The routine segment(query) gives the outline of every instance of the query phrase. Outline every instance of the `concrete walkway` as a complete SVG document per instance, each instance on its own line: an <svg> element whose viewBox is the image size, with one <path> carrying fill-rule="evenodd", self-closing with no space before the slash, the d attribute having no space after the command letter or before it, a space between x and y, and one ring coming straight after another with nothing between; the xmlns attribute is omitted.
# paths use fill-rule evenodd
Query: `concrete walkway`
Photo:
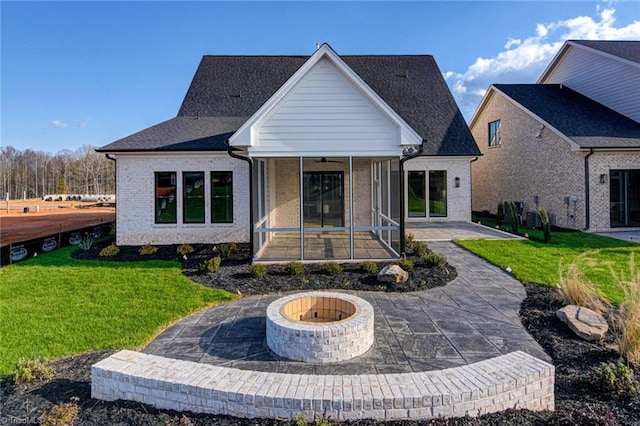
<svg viewBox="0 0 640 426"><path fill-rule="evenodd" d="M636 230L637 231L622 231L608 232L596 233L599 235L617 239L624 241L631 242L640 243L640 231Z"/></svg>
<svg viewBox="0 0 640 426"><path fill-rule="evenodd" d="M373 305L375 318L375 343L367 353L355 359L332 364L317 365L285 360L270 352L265 343L265 314L267 306L280 295L269 295L248 297L200 312L187 318L166 330L147 346L145 353L166 357L249 370L304 374L375 374L426 371L459 366L520 350L543 360L550 359L522 326L518 314L525 291L521 284L506 273L450 242L433 242L428 245L435 251L446 254L450 263L458 270L458 277L447 286L415 293L354 292Z"/></svg>
<svg viewBox="0 0 640 426"><path fill-rule="evenodd" d="M523 238L513 234L471 222L438 222L416 223L406 223L406 232L413 235L415 240L424 241L451 241L455 239L523 239Z"/></svg>

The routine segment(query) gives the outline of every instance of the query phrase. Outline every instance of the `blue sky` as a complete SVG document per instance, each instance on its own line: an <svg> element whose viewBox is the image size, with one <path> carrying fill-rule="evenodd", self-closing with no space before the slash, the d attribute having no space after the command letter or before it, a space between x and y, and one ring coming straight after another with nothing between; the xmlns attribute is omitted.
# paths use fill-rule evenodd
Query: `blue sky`
<svg viewBox="0 0 640 426"><path fill-rule="evenodd" d="M1 1L1 146L39 150L54 153L64 149L74 150L85 144L100 146L175 116L202 54L311 55L318 42L328 42L338 54L433 54L466 118L470 117L490 83L534 82L565 39L640 39L640 3L636 1L473 1L351 2L217 2L213 1L147 2L59 2Z"/></svg>

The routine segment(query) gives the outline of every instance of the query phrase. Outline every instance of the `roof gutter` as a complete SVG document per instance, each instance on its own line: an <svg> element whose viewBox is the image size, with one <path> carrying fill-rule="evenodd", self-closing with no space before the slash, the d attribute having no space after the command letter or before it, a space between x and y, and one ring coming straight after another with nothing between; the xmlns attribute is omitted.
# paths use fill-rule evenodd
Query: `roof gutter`
<svg viewBox="0 0 640 426"><path fill-rule="evenodd" d="M405 156L399 160L399 168L400 190L400 253L403 257L405 254L405 247L406 243L405 230L405 194L404 163L407 161L417 157L422 153L423 145L425 141L424 139L423 142L415 153Z"/></svg>
<svg viewBox="0 0 640 426"><path fill-rule="evenodd" d="M109 160L110 160L114 162L115 174L114 191L116 195L116 204L118 199L117 192L117 164L116 157L113 155L108 153L104 156ZM118 242L117 241L117 214L116 214L114 222L114 230L113 228L114 236L114 241Z"/></svg>
<svg viewBox="0 0 640 426"><path fill-rule="evenodd" d="M589 157L594 154L594 148L590 148L590 152L586 155L584 159L585 179L585 226L583 231L587 231L590 227L590 193L589 170Z"/></svg>
<svg viewBox="0 0 640 426"><path fill-rule="evenodd" d="M228 140L225 141L227 148L227 152L230 157L248 162L249 168L249 214L249 240L250 248L253 254L254 246L254 237L253 233L254 219L254 211L253 176L253 164L251 159L237 154L233 152Z"/></svg>

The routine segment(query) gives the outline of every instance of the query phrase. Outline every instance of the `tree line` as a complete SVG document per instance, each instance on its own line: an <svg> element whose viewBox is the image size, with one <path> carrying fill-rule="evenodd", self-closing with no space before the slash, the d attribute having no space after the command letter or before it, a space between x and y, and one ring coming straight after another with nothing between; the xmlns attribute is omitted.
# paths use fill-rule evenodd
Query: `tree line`
<svg viewBox="0 0 640 426"><path fill-rule="evenodd" d="M8 193L10 199L39 198L49 194L115 194L115 164L103 154L95 152L95 148L89 145L85 145L74 151L64 150L54 154L28 149L21 151L11 146L0 147L0 193L3 199Z"/></svg>

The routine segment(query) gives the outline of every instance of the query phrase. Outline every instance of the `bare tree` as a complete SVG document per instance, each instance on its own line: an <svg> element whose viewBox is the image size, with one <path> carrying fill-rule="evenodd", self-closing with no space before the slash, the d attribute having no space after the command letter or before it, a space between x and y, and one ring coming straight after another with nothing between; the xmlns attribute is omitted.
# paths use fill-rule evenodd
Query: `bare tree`
<svg viewBox="0 0 640 426"><path fill-rule="evenodd" d="M10 146L0 148L0 193L4 196L8 192L11 199L39 197L52 193L103 194L115 193L115 165L103 155L96 152L93 146L86 145L75 151L63 150L54 155L40 151L30 150L20 151Z"/></svg>

